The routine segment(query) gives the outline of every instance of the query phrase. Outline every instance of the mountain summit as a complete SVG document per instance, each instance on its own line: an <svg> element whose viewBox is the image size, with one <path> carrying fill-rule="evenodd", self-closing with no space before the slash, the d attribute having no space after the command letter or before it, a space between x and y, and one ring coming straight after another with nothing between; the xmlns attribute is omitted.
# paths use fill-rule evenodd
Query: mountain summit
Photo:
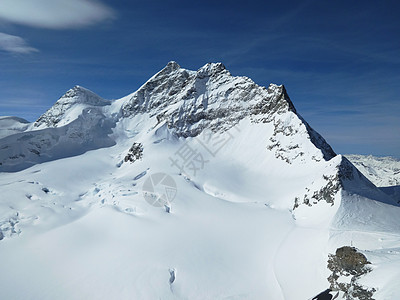
<svg viewBox="0 0 400 300"><path fill-rule="evenodd" d="M92 107L109 105L111 103L108 101L103 99L94 93L87 89L79 86L75 86L75 87L66 92L49 110L38 118L38 120L33 123L34 128L43 129L41 128L56 127L60 127L65 125L71 122L77 118L85 108Z"/></svg>
<svg viewBox="0 0 400 300"><path fill-rule="evenodd" d="M332 149L320 135L310 127L304 119L298 115L284 87L272 84L267 88L259 86L249 78L232 76L222 63L209 63L194 72L181 68L175 61L170 63L131 95L112 102L105 100L87 89L76 85L63 96L31 126L29 135L25 134L23 140L28 140L41 133L38 129L70 127L78 123L84 131L91 130L99 121L108 123L107 128L126 122L122 120L145 114L153 121L149 122L149 128L164 126L176 137L195 137L206 129L216 132L224 132L239 124L242 120L249 120L252 124L264 123L266 128L273 130L266 146L277 157L290 163L294 159L304 160L307 155L315 160L329 160L336 155ZM27 166L26 161L33 162L37 160L37 152L43 153L43 149L33 149L27 151L19 146L11 152L14 158L10 159L10 151L14 146L10 145L5 152L0 153L0 162L6 170L13 170L4 166L11 164L18 170L19 162ZM47 153L40 161L53 159L51 154ZM297 143L295 136L302 136L305 142ZM78 119L91 120L84 125ZM50 142L49 147L54 148L54 143ZM108 133L101 138L108 139ZM308 147L309 140L314 146ZM109 141L103 145L110 146ZM69 155L65 152L62 156Z"/></svg>
<svg viewBox="0 0 400 300"><path fill-rule="evenodd" d="M85 298L158 299L308 299L330 288L338 294L339 299L388 299L388 295L400 297L397 281L399 276L400 210L395 200L373 184L345 157L336 154L327 142L300 116L283 85L259 86L247 77L232 76L222 63L208 63L196 71L186 70L174 62L170 62L136 91L120 99L109 101L80 86L71 89L34 123L21 126L0 139L0 184L3 196L0 202L0 256L8 258L2 265L0 298L6 298L75 299ZM362 265L357 265L353 258L361 258Z"/></svg>
<svg viewBox="0 0 400 300"><path fill-rule="evenodd" d="M248 119L255 123L272 123L274 127L274 133L271 142L276 147L281 132L289 135L296 133L303 134L308 137L321 152L324 158L328 160L335 156L334 152L324 139L307 124L297 113L284 87L272 84L267 88L259 86L247 77L233 77L222 63L209 63L202 67L196 72L183 69L175 62L170 62L166 67L154 76L137 91L125 99L121 108L122 117L127 117L140 113L149 113L150 117L156 117L158 123L164 122L177 136L188 137L198 136L204 129L209 129L215 132L227 130L238 124L241 120ZM284 158L283 151L293 152L295 145L287 145L287 149L276 149L277 155Z"/></svg>

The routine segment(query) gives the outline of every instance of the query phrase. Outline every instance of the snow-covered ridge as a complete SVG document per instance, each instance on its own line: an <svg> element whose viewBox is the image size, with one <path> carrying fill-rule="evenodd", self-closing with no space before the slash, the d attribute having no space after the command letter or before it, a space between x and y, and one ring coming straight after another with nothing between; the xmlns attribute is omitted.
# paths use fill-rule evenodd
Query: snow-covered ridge
<svg viewBox="0 0 400 300"><path fill-rule="evenodd" d="M2 138L16 133L25 131L28 127L30 123L26 120L18 117L10 116L0 116L0 139Z"/></svg>
<svg viewBox="0 0 400 300"><path fill-rule="evenodd" d="M358 170L385 193L392 197L397 203L400 203L400 160L392 157L378 157L370 155L346 155L347 158L356 166Z"/></svg>
<svg viewBox="0 0 400 300"><path fill-rule="evenodd" d="M14 123L21 123L25 124L30 122L22 118L13 116L0 116L0 120L2 127L5 126L10 126Z"/></svg>
<svg viewBox="0 0 400 300"><path fill-rule="evenodd" d="M366 177L378 187L384 187L400 185L400 160L392 157L378 157L370 155L345 155Z"/></svg>

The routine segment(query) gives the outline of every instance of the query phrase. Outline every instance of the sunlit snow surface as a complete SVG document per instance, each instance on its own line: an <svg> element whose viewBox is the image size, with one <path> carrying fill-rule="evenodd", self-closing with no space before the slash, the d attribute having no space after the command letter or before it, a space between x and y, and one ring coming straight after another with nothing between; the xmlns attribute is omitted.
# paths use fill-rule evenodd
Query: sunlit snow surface
<svg viewBox="0 0 400 300"><path fill-rule="evenodd" d="M377 186L379 187L400 186L400 160L392 157L377 157L370 155L345 155L363 174Z"/></svg>
<svg viewBox="0 0 400 300"><path fill-rule="evenodd" d="M29 122L23 119L15 117L3 116L1 117L0 118L0 139L7 136L26 130L29 125Z"/></svg>
<svg viewBox="0 0 400 300"><path fill-rule="evenodd" d="M396 202L400 203L400 160L392 157L380 157L361 155L345 155L366 177L384 192L392 197Z"/></svg>
<svg viewBox="0 0 400 300"><path fill-rule="evenodd" d="M291 163L277 157L268 148L274 129L274 123L255 123L246 117L227 131L213 132L206 130L194 137L178 138L166 126L143 113L119 120L112 126L104 126L105 135L114 141L114 145L102 145L101 149L87 151L82 154L39 163L18 172L0 174L0 220L1 238L0 299L283 299L309 299L329 287L327 262L328 254L345 245L359 248L372 264L373 271L361 279L363 285L377 289L374 299L400 299L400 208L377 200L384 196L357 177L347 185L348 189L335 193L333 203L318 201L309 205L302 204L294 209L295 198L318 191L329 176L335 176L342 161L340 154L326 162L320 151L311 143L302 123L291 111L276 118L298 130L298 134L279 140L283 146L299 145L307 154L300 156L294 151ZM153 175L162 173L171 177L176 186L160 207L148 204L149 182L155 184ZM133 163L123 161L134 141L143 144L143 158ZM188 165L183 171L175 164L189 153L196 157L195 171ZM96 112L113 115L125 100L120 99ZM81 122L81 117L69 113L70 122ZM163 193L159 185L154 194ZM49 128L47 132L61 129Z"/></svg>

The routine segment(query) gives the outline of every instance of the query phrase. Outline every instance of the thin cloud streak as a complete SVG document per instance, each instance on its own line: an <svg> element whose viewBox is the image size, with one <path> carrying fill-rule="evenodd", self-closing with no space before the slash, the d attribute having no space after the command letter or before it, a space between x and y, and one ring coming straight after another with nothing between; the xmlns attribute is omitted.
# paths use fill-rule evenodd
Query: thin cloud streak
<svg viewBox="0 0 400 300"><path fill-rule="evenodd" d="M18 36L11 35L3 33L0 32L0 50L1 50L16 54L28 54L34 52L38 52L39 50L28 45L26 41L22 38Z"/></svg>
<svg viewBox="0 0 400 300"><path fill-rule="evenodd" d="M51 29L58 29L79 28L95 24L107 20L115 18L115 12L107 6L97 1L91 0L38 0L34 1L30 0L2 0L0 3L0 18L9 22L27 26Z"/></svg>

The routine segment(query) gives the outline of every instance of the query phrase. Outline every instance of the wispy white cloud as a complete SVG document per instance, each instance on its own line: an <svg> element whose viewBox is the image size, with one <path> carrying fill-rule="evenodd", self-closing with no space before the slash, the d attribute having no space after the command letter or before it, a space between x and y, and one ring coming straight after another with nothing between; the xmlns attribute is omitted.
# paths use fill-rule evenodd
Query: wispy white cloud
<svg viewBox="0 0 400 300"><path fill-rule="evenodd" d="M26 41L22 38L18 36L11 35L3 33L0 32L0 50L18 54L26 54L34 52L38 52L38 50L28 45Z"/></svg>
<svg viewBox="0 0 400 300"><path fill-rule="evenodd" d="M96 0L17 0L2 0L0 3L0 19L14 23L28 26L52 29L57 29L78 28L92 25L105 20L111 19L115 17L115 12L109 7Z"/></svg>

